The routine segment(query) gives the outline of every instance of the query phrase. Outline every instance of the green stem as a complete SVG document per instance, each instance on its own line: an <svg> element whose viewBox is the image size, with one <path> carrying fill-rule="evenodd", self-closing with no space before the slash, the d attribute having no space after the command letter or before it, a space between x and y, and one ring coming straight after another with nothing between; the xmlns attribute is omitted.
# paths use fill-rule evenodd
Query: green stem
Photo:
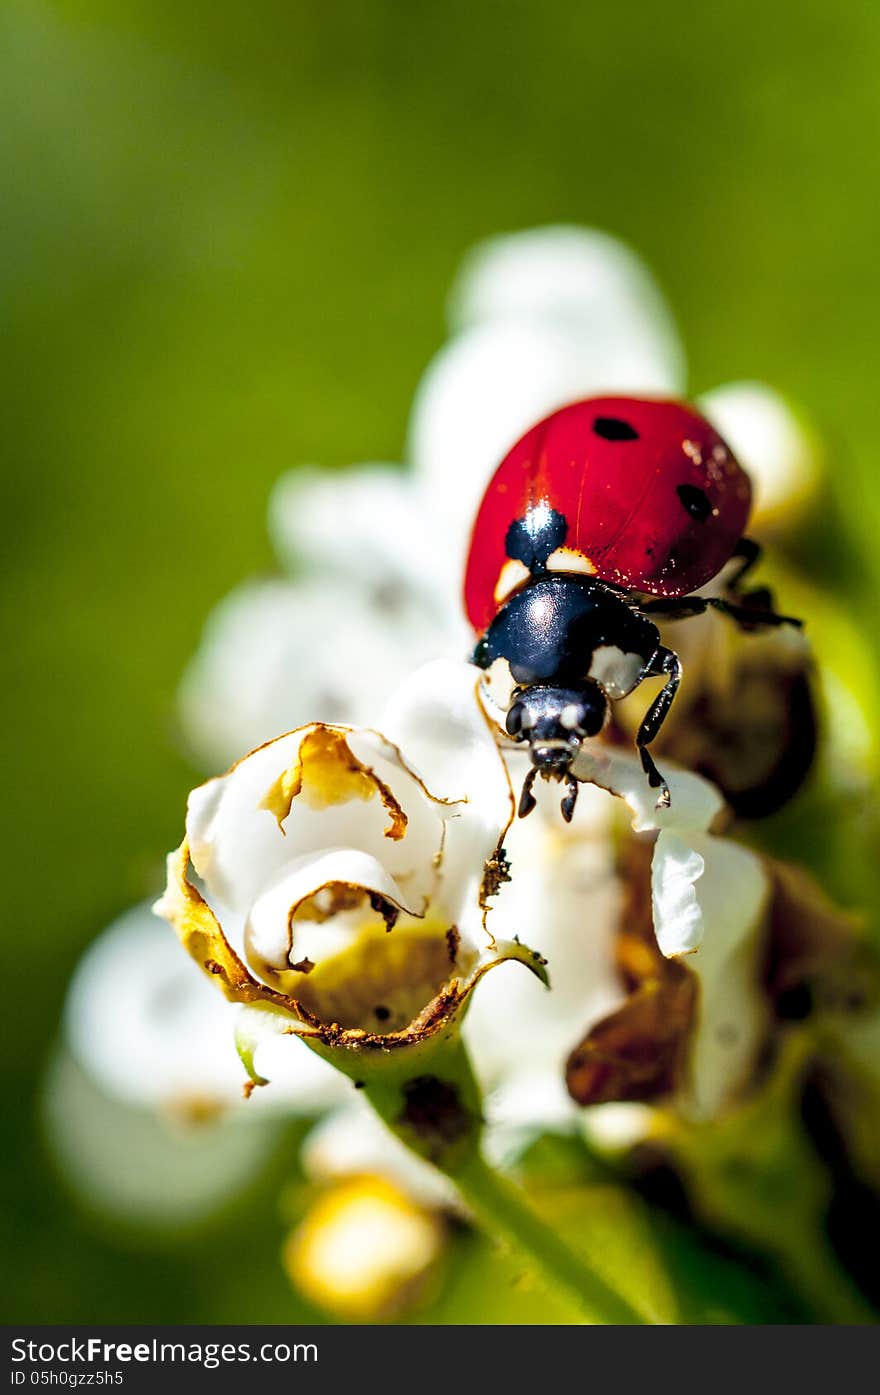
<svg viewBox="0 0 880 1395"><path fill-rule="evenodd" d="M379 1057L365 1083L365 1095L384 1122L414 1153L429 1161L453 1181L489 1238L501 1237L548 1288L565 1299L590 1323L613 1324L643 1324L646 1320L596 1273L589 1261L570 1249L530 1206L523 1192L487 1165L479 1148L483 1120L479 1088L466 1049L456 1033L401 1053Z"/></svg>
<svg viewBox="0 0 880 1395"><path fill-rule="evenodd" d="M586 1260L572 1250L532 1209L522 1191L488 1166L476 1150L451 1175L454 1182L489 1236L500 1235L549 1288L575 1306L589 1323L613 1325L643 1325L647 1320L599 1276Z"/></svg>

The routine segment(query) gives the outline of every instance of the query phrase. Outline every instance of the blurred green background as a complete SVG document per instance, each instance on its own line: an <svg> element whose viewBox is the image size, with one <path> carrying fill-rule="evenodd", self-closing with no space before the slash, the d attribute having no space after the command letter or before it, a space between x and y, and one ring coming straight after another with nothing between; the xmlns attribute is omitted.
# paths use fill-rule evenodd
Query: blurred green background
<svg viewBox="0 0 880 1395"><path fill-rule="evenodd" d="M660 275L681 323L695 391L735 377L760 377L807 405L832 445L832 493L852 520L851 558L816 532L815 564L848 581L848 607L875 624L880 484L877 479L878 181L880 177L880 9L861 3L616 4L271 0L256 4L155 0L6 1L0 15L0 268L4 555L2 587L6 967L3 1174L6 1320L281 1321L305 1312L280 1274L277 1170L239 1208L197 1236L160 1241L121 1233L83 1215L59 1185L40 1137L34 1095L71 971L84 945L120 909L156 889L162 851L177 842L183 802L194 775L174 740L173 689L210 606L243 576L272 564L263 516L270 484L290 464L401 458L410 398L427 360L444 338L443 301L460 254L480 236L561 219L601 226L630 240ZM451 1321L492 1318L491 1279L505 1274L475 1241L472 1266L437 1315ZM530 1300L503 1284L507 1317L535 1315Z"/></svg>

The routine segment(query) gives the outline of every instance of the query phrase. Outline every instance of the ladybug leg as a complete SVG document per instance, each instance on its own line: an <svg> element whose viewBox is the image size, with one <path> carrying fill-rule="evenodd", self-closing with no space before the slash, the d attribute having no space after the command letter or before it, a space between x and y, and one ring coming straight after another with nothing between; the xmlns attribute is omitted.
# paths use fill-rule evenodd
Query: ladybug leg
<svg viewBox="0 0 880 1395"><path fill-rule="evenodd" d="M561 802L561 811L563 819L567 822L571 822L576 804L579 790L579 785L577 779L570 773L566 776L567 792Z"/></svg>
<svg viewBox="0 0 880 1395"><path fill-rule="evenodd" d="M535 808L537 802L532 792L532 787L538 772L537 767L533 767L528 771L523 784L518 809L518 817L525 818Z"/></svg>
<svg viewBox="0 0 880 1395"><path fill-rule="evenodd" d="M730 577L727 585L729 591L736 592L740 590L741 584L746 576L757 564L762 556L763 550L762 546L756 541L747 537L742 537L737 544L732 555L732 560L737 560L740 564Z"/></svg>
<svg viewBox="0 0 880 1395"><path fill-rule="evenodd" d="M742 590L742 582L759 561L763 553L763 548L757 541L743 536L737 545L732 556L732 560L738 560L740 565L730 576L726 586L727 595L735 601L743 601L748 607L770 612L775 610L773 592L767 587L753 587L746 590Z"/></svg>
<svg viewBox="0 0 880 1395"><path fill-rule="evenodd" d="M754 628L764 626L775 627L787 624L802 629L804 621L799 618L780 614L762 605L752 604L741 605L714 597L706 598L707 605L729 616L745 628ZM769 599L768 593L757 593L748 593L744 599Z"/></svg>
<svg viewBox="0 0 880 1395"><path fill-rule="evenodd" d="M780 614L757 603L750 605L740 604L717 597L692 596L679 598L666 598L642 603L639 608L643 614L669 621L690 618L704 613L709 608L717 609L747 628L766 626L774 627L786 624L801 628L804 622L798 618ZM755 601L768 599L766 593L752 592L742 599L753 597Z"/></svg>
<svg viewBox="0 0 880 1395"><path fill-rule="evenodd" d="M670 792L666 782L658 770L647 747L656 737L668 713L680 683L682 668L677 653L659 645L646 668L643 676L666 675L668 681L652 703L639 728L636 738L636 744L650 787L660 791L656 807L668 807L670 803Z"/></svg>
<svg viewBox="0 0 880 1395"><path fill-rule="evenodd" d="M697 596L688 596L677 598L666 598L640 602L638 608L641 613L663 620L674 620L690 618L703 614L709 606L709 598Z"/></svg>

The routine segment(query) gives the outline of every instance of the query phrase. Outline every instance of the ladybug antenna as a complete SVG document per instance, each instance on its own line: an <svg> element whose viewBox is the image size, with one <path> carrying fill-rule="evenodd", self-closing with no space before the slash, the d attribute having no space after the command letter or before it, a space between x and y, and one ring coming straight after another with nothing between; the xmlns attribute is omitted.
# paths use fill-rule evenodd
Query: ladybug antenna
<svg viewBox="0 0 880 1395"><path fill-rule="evenodd" d="M526 775L523 785L518 808L518 816L524 819L536 806L536 800L532 793L532 788L539 769L533 766Z"/></svg>

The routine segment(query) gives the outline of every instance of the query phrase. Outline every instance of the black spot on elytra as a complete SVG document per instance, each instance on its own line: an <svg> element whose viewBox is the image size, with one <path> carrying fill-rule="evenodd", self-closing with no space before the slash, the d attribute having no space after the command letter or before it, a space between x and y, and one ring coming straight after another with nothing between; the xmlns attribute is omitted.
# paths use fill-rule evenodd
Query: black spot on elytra
<svg viewBox="0 0 880 1395"><path fill-rule="evenodd" d="M382 1005L377 1005L374 1010L377 1019L383 1022L388 1020L391 1014L389 1007Z"/></svg>
<svg viewBox="0 0 880 1395"><path fill-rule="evenodd" d="M561 513L544 505L529 510L523 518L515 520L508 529L505 542L507 556L523 563L532 574L539 574L545 570L547 561L551 554L564 543L568 530L567 520Z"/></svg>
<svg viewBox="0 0 880 1395"><path fill-rule="evenodd" d="M688 484L679 485L676 491L679 499L686 511L694 518L702 523L712 514L712 504L705 492L696 486Z"/></svg>
<svg viewBox="0 0 880 1395"><path fill-rule="evenodd" d="M639 434L631 424L622 419L614 417L596 417L592 426L594 433L604 439L611 441L630 441L639 439Z"/></svg>

